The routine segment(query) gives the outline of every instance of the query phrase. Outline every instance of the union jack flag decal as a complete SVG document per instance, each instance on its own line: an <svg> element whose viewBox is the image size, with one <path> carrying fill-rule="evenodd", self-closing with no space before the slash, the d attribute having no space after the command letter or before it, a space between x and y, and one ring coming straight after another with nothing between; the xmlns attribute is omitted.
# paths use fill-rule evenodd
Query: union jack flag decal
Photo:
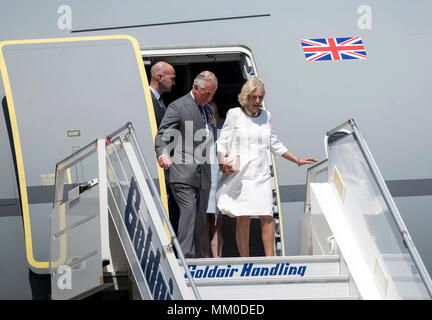
<svg viewBox="0 0 432 320"><path fill-rule="evenodd" d="M333 38L311 39L304 39L300 40L307 61L334 60L359 59L365 59L367 58L365 49L361 37L345 37L343 38Z"/></svg>

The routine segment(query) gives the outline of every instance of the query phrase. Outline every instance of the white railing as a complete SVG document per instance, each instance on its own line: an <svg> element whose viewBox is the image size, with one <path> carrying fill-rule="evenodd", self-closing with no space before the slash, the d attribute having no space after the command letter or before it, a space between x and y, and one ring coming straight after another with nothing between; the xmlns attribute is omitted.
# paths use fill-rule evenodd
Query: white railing
<svg viewBox="0 0 432 320"><path fill-rule="evenodd" d="M78 151L57 164L56 169L55 194L54 208L51 220L51 232L50 267L52 290L52 299L67 299L82 298L110 286L104 283L105 272L116 272L127 264L131 270L141 298L166 300L179 299L201 299L161 200L141 151L131 123L127 124L109 136L109 139L98 139ZM95 178L85 184L78 185L68 193L64 192L66 170L83 161L89 161L86 169L91 171ZM172 247L175 246L180 262L180 266ZM110 217L115 229L110 230ZM111 232L116 232L118 236L114 238ZM122 260L125 255L127 262Z"/></svg>
<svg viewBox="0 0 432 320"><path fill-rule="evenodd" d="M333 228L339 223L351 230L349 234L344 234L351 239L337 238L338 245L345 241L352 241L359 253L363 258L364 266L371 273L371 277L385 283L387 289L383 291L382 297L390 297L431 299L432 295L431 284L431 279L415 246L365 141L353 120L351 119L327 133L328 137L338 133L339 139L329 139L328 148L328 159L308 169L307 184L307 192L305 206L305 218L311 207L311 184L316 182L317 176L322 173L327 173L326 181L337 196L333 212L339 210L343 216L333 217ZM339 231L339 236L344 233Z"/></svg>

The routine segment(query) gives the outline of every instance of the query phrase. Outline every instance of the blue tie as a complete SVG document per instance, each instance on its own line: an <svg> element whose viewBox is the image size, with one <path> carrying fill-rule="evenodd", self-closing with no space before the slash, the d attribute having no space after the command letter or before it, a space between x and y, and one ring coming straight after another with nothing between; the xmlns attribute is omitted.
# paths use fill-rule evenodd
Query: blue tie
<svg viewBox="0 0 432 320"><path fill-rule="evenodd" d="M203 118L203 120L206 124L207 122L207 120L205 111L203 106L198 105L199 108Z"/></svg>
<svg viewBox="0 0 432 320"><path fill-rule="evenodd" d="M199 108L202 115L202 117L204 122L207 135L208 137L210 133L210 131L208 125L206 114L205 110L203 106L198 105Z"/></svg>
<svg viewBox="0 0 432 320"><path fill-rule="evenodd" d="M166 111L166 105L164 103L163 99L160 97L158 100L159 103L161 107L164 112Z"/></svg>

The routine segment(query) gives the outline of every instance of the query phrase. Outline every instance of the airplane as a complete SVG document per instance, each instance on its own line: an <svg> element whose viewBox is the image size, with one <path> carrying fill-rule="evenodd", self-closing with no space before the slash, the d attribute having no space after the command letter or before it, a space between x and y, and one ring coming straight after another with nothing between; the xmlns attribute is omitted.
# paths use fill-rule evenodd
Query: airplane
<svg viewBox="0 0 432 320"><path fill-rule="evenodd" d="M408 3L341 1L304 3L300 1L273 1L269 3L245 1L222 1L197 4L192 1L177 2L170 0L161 4L139 1L124 3L113 1L83 3L71 0L67 6L51 0L36 4L19 1L1 2L0 11L9 13L0 22L0 45L2 50L0 98L2 103L0 122L0 231L0 299L48 299L49 275L48 271L50 219L52 213L56 163L84 147L96 138L104 137L130 120L136 129L153 177L159 183L162 177L155 161L152 138L155 130L150 109L145 103L147 93L137 86L149 78L149 69L157 61L167 61L176 69L176 83L172 92L163 95L167 104L189 91L194 76L202 70L212 70L219 79L219 87L215 96L224 115L229 108L238 106L237 95L247 78L257 75L264 81L266 88L264 107L272 113L272 125L278 136L294 153L323 160L327 158L323 138L328 130L353 117L361 130L429 273L432 269L432 254L429 244L430 207L432 196L432 132L428 124L430 92L427 88L429 81L428 42L419 43L430 35L431 25L427 14L432 6L427 0ZM301 226L306 196L306 169L274 157L275 197L279 231L276 246L278 256L297 256L301 250ZM82 162L71 169L66 177L71 187L91 179L88 170L95 165ZM234 222L224 218L224 257L237 255L233 238ZM260 237L252 238L252 255L262 255ZM251 234L259 234L259 225L254 221ZM84 55L75 54L84 45ZM18 131L22 145L16 145ZM353 47L339 52L344 45ZM94 42L102 43L106 46L93 46ZM137 58L142 64L137 68ZM138 49L139 57L133 55Z"/></svg>

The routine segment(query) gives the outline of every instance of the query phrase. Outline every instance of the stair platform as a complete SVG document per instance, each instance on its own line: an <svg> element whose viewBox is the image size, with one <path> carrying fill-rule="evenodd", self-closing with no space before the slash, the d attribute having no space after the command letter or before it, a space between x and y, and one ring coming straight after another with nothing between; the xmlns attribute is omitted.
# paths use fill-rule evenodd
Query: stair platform
<svg viewBox="0 0 432 320"><path fill-rule="evenodd" d="M254 257L187 259L188 266L202 299L220 300L295 299L302 297L309 299L358 299L350 283L350 276L341 274L340 259L338 255L328 255L324 256L296 256Z"/></svg>

